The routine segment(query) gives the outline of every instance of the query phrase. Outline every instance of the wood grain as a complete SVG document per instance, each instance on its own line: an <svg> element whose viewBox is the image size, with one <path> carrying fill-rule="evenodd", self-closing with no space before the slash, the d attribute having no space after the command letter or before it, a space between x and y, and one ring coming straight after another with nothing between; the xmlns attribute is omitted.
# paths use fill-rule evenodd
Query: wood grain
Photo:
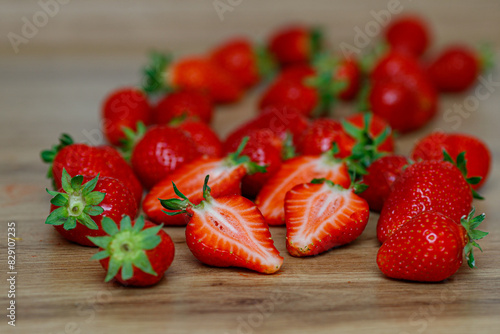
<svg viewBox="0 0 500 334"><path fill-rule="evenodd" d="M186 247L182 228L165 228L176 244L176 257L164 280L153 288L133 289L103 283L104 273L98 262L88 261L95 250L71 244L60 238L52 228L43 224L48 211L49 196L43 190L50 184L44 177L47 168L39 160L39 151L54 144L60 132L68 132L81 141L100 142L98 108L106 93L119 86L139 83L138 71L145 62L147 51L154 48L172 50L177 54L200 53L226 37L241 33L263 41L272 28L289 21L302 21L321 25L326 29L332 48L337 49L341 42L352 43L356 28L374 20L370 12L387 8L387 1L243 1L220 20L211 1L70 1L15 54L6 36L10 32L20 33L24 17L30 18L41 9L36 1L2 1L0 28L4 37L0 43L0 112L2 116L0 136L0 170L1 254L6 254L7 221L17 222L17 329L6 325L7 285L3 273L0 294L2 309L1 332L34 333L320 333L358 333L366 330L372 333L494 333L500 326L500 213L496 205L500 197L500 173L494 167L490 179L481 191L487 200L473 204L488 216L483 228L492 233L481 243L485 252L477 255L478 269L470 270L464 266L448 281L436 284L416 284L386 279L377 269L375 258L379 245L375 236L377 215L373 214L363 235L355 243L313 258L298 259L288 256L284 244L284 228L271 228L277 247L286 259L282 271L272 276L260 275L246 270L210 268L197 262ZM405 11L418 12L427 16L435 31L436 48L458 40L473 45L485 40L491 42L496 52L500 50L500 6L498 1L402 1ZM407 154L416 139L436 129L467 132L482 137L492 149L495 167L499 162L500 87L496 83L489 95L453 122L443 115L448 109L474 100L475 90L462 95L441 97L441 115L425 129L398 139L398 152ZM218 109L214 126L223 137L238 124L252 116L259 88L238 105ZM351 112L354 106L342 105L338 114ZM6 256L2 255L0 270L6 274ZM500 72L493 71L491 81L500 82Z"/></svg>

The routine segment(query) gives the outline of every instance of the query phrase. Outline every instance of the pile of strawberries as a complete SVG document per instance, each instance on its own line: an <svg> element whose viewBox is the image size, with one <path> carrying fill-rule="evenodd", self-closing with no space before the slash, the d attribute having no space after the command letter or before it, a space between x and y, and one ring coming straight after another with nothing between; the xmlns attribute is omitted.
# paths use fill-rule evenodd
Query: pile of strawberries
<svg viewBox="0 0 500 334"><path fill-rule="evenodd" d="M434 132L420 140L409 157L394 154L394 132L404 133L421 128L435 116L438 110L438 92L464 92L474 84L487 62L473 50L463 46L451 46L426 62L422 57L429 45L429 29L419 17L408 16L394 20L384 34L386 46L362 59L334 55L324 50L324 39L318 30L303 26L291 26L276 30L265 47L258 47L246 38L235 38L217 46L206 55L174 59L169 55L152 53L150 64L145 68L142 88L122 88L109 95L102 108L103 131L111 146L92 146L73 142L70 136L63 134L58 145L42 153L42 159L51 164L49 172L55 191L47 190L51 196L51 212L46 221L68 240L83 245L100 247L95 257L107 271L106 282L115 279L125 285L145 286L157 283L174 259L174 245L162 226L185 226L186 243L194 256L204 264L221 267L238 266L269 274L278 272L284 260L274 245L268 226L286 226L286 247L291 256L302 257L316 255L354 241L365 229L371 211L380 213L376 235L381 243L377 258L379 269L388 277L417 281L441 281L455 273L462 264L464 254L470 266L474 267L473 247L488 233L476 230L485 215L474 216L473 197L480 198L476 191L487 180L491 158L487 146L479 139L466 134ZM223 142L209 126L217 104L236 103L249 89L270 80L258 103L256 116L233 131ZM348 101L357 100L356 112L344 119L334 119L331 114L339 100ZM137 215L141 208L147 220Z"/></svg>

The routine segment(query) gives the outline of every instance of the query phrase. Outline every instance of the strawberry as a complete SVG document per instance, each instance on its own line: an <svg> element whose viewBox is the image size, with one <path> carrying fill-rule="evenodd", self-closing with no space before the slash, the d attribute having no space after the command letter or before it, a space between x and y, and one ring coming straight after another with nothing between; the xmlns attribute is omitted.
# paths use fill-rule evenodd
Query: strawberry
<svg viewBox="0 0 500 334"><path fill-rule="evenodd" d="M472 188L476 190L482 186L488 177L491 164L491 155L490 151L484 142L478 138L470 135L459 133L450 133L434 132L423 138L417 143L412 152L411 156L413 160L442 160L444 156L442 151L446 151L451 157L457 157L461 152L465 152L466 166L467 172L466 176L469 180L472 177L480 177L478 184L471 184Z"/></svg>
<svg viewBox="0 0 500 334"><path fill-rule="evenodd" d="M322 48L323 40L321 31L317 29L298 25L289 26L283 27L275 31L271 37L268 44L268 50L282 66L285 66L299 63L305 63L311 60Z"/></svg>
<svg viewBox="0 0 500 334"><path fill-rule="evenodd" d="M170 211L165 211L168 215L187 214L190 218L185 232L187 245L195 257L204 264L219 267L227 267L231 266L247 268L262 273L271 274L277 272L283 263L283 259L275 247L268 227L262 215L254 204L249 200L238 195L232 195L213 198L210 193L211 189L207 186L209 177L207 174L203 186L203 201L196 205L177 189L175 183L173 185L176 195L181 198L164 199L160 200L162 205Z"/></svg>
<svg viewBox="0 0 500 334"><path fill-rule="evenodd" d="M144 90L149 93L154 93L171 90L195 90L207 94L214 103L226 103L235 102L241 98L243 91L239 84L232 76L219 66L206 57L188 57L172 62L170 57L159 53L153 53L151 56L151 64L144 70L145 80Z"/></svg>
<svg viewBox="0 0 500 334"><path fill-rule="evenodd" d="M241 87L246 88L250 88L259 82L263 76L267 76L272 69L273 65L271 58L264 49L254 47L248 39L242 37L229 40L215 48L211 54L211 60L221 68L231 74Z"/></svg>
<svg viewBox="0 0 500 334"><path fill-rule="evenodd" d="M426 22L424 22L422 18L417 16L404 16L393 21L387 28L385 32L385 37L392 49L401 52L407 53L416 57L421 56L427 49L429 45L430 35L428 26Z"/></svg>
<svg viewBox="0 0 500 334"><path fill-rule="evenodd" d="M475 230L484 219L484 214L474 217L474 210L471 210L470 214L461 219L461 224L438 212L422 212L407 222L384 242L377 254L377 263L380 269L386 276L397 279L424 282L438 282L446 279L455 273L461 266L464 252L470 268L475 267L475 261L472 250L473 246L480 248L476 241L484 237L489 233Z"/></svg>
<svg viewBox="0 0 500 334"><path fill-rule="evenodd" d="M350 101L354 99L358 93L360 89L361 85L361 72L360 65L357 60L353 57L341 59L333 79L338 82L343 82L347 85L340 92L338 96L341 100Z"/></svg>
<svg viewBox="0 0 500 334"><path fill-rule="evenodd" d="M329 151L332 147L332 143L335 143L339 149L339 152L335 156L339 158L344 158L350 155L351 150L355 143L355 140L346 133L340 121L327 118L318 118L302 133L297 142L296 148L299 153L303 155L319 155L324 152Z"/></svg>
<svg viewBox="0 0 500 334"><path fill-rule="evenodd" d="M481 62L480 57L476 51L461 45L454 45L446 48L433 60L428 67L428 73L435 87L441 92L463 92L470 88L476 81L481 71Z"/></svg>
<svg viewBox="0 0 500 334"><path fill-rule="evenodd" d="M60 143L54 146L49 150L42 151L41 156L43 161L51 164L49 170L48 177L53 179L55 189L62 188L61 180L64 168L71 175L82 175L94 177L98 175L112 177L117 179L123 183L133 194L138 208L143 194L143 189L132 169L119 153L112 146L91 146L84 144L74 143L72 138L66 134L62 134L60 138Z"/></svg>
<svg viewBox="0 0 500 334"><path fill-rule="evenodd" d="M67 240L86 246L94 246L86 237L90 236L103 236L104 232L101 227L102 220L105 216L114 219L119 219L124 215L129 215L133 217L137 214L137 206L130 190L121 182L114 178L102 176L93 177L78 175L72 178L64 168L61 179L62 188L57 191L46 190L52 197L51 202L51 212L44 223L51 225Z"/></svg>
<svg viewBox="0 0 500 334"><path fill-rule="evenodd" d="M147 125L151 123L152 119L152 109L145 94L137 88L122 88L113 92L108 96L103 105L101 111L103 122L103 132L109 142L116 146L121 146L122 142L126 137L123 128L129 128L135 131L137 123L141 122Z"/></svg>
<svg viewBox="0 0 500 334"><path fill-rule="evenodd" d="M346 164L334 158L335 149L316 156L302 156L290 159L284 162L279 170L264 186L259 193L255 201L269 225L284 225L284 202L286 193L296 185L308 182L315 178L325 178L343 187L347 188L350 184L350 178Z"/></svg>
<svg viewBox="0 0 500 334"><path fill-rule="evenodd" d="M314 179L309 183L299 184L286 193L284 205L286 226L286 244L288 252L293 256L310 256L322 253L332 248L347 244L359 237L365 228L369 217L369 209L366 201L354 193L354 189L346 189L333 183L332 181L323 179Z"/></svg>
<svg viewBox="0 0 500 334"><path fill-rule="evenodd" d="M164 125L158 125L150 128L145 134L137 143L133 149L131 157L131 161L134 171L145 188L149 189L164 178L168 173L193 160L199 155L197 148L194 142L180 129Z"/></svg>
<svg viewBox="0 0 500 334"><path fill-rule="evenodd" d="M222 143L215 131L207 124L195 119L187 119L183 117L174 119L168 124L171 126L176 127L184 131L185 134L192 140L196 147L199 154L208 156L209 157L221 157L223 154L223 148Z"/></svg>
<svg viewBox="0 0 500 334"><path fill-rule="evenodd" d="M141 216L132 222L129 216L124 216L118 226L112 218L105 217L102 222L102 226L107 235L98 237L89 237L89 240L99 247L99 251L91 259L100 261L101 265L107 272L104 282L108 282L114 278L124 286L150 286L159 282L173 261L175 251L174 244L169 235L158 226L146 221Z"/></svg>
<svg viewBox="0 0 500 334"><path fill-rule="evenodd" d="M418 162L406 168L398 179L393 184L392 191L383 206L377 226L377 236L379 241L383 243L386 239L406 222L420 212L429 211L441 212L453 220L458 222L463 215L467 215L470 211L473 196L472 189L462 173L465 168L463 153L457 159L457 166L452 161L450 157L448 161L439 161L435 160Z"/></svg>
<svg viewBox="0 0 500 334"><path fill-rule="evenodd" d="M282 141L272 132L265 129L259 129L250 133L248 143L243 150L241 154L248 156L254 163L261 166L265 166L266 172L257 172L253 174L248 174L243 177L241 186L242 190L242 194L246 197L253 198L257 195L260 190L274 174L278 171L281 166L283 145ZM228 143L227 151L231 152L236 149L236 142Z"/></svg>
<svg viewBox="0 0 500 334"><path fill-rule="evenodd" d="M209 98L204 94L197 91L177 91L166 94L162 99L161 98L153 109L153 115L156 124L167 124L176 118L185 116L197 118L207 124L211 122L214 108Z"/></svg>
<svg viewBox="0 0 500 334"><path fill-rule="evenodd" d="M240 186L242 178L248 173L253 173L259 171L265 171L265 168L251 162L250 158L241 154L247 142L248 138L241 143L237 151L224 158L200 158L193 161L168 174L148 192L143 202L143 210L150 220L156 223L164 223L168 225L186 225L188 219L186 215L182 215L168 216L163 213L163 209L157 198L168 198L176 195L172 183L174 182L182 188L186 194L195 205L199 204L203 198L203 194L201 191L204 180L204 175L208 174L212 175L212 180L213 196L217 197L222 196L236 194L241 194Z"/></svg>
<svg viewBox="0 0 500 334"><path fill-rule="evenodd" d="M391 192L394 181L400 176L404 168L410 163L406 157L397 155L386 155L377 159L366 169L366 173L362 178L362 184L368 185L368 188L358 195L366 200L369 205L370 210L377 212L381 211L384 203Z"/></svg>
<svg viewBox="0 0 500 334"><path fill-rule="evenodd" d="M312 76L316 75L316 69L310 64L298 64L296 65L292 65L285 68L281 71L277 77L277 80L283 80L302 81L308 77L312 77Z"/></svg>
<svg viewBox="0 0 500 334"><path fill-rule="evenodd" d="M302 132L308 127L308 120L295 109L296 108L285 106L270 106L263 109L260 114L242 125L229 134L224 143L225 152L230 151L234 142L240 143L243 138L250 135L254 130L265 129L272 132L276 135L284 142L288 134L291 134L294 140L299 137Z"/></svg>

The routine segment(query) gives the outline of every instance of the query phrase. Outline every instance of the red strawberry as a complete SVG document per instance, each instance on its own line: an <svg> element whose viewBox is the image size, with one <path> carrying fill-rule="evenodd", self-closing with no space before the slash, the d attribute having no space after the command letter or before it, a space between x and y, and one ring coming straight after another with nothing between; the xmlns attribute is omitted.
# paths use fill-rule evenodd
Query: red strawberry
<svg viewBox="0 0 500 334"><path fill-rule="evenodd" d="M124 127L129 128L135 131L138 121L146 125L150 124L152 120L152 111L146 95L138 89L134 88L122 88L109 95L103 105L101 113L103 121L103 131L108 141L115 146L120 146L126 137L123 131Z"/></svg>
<svg viewBox="0 0 500 334"><path fill-rule="evenodd" d="M323 42L321 32L317 29L310 29L312 28L296 25L279 28L271 37L269 41L268 49L271 53L281 65L288 65L300 63L305 63L309 61L321 50Z"/></svg>
<svg viewBox="0 0 500 334"><path fill-rule="evenodd" d="M249 40L245 38L234 38L220 45L213 50L211 56L212 61L232 75L235 80L244 88L249 88L258 83L263 75L267 75L272 68L272 62L269 56L262 50L255 48Z"/></svg>
<svg viewBox="0 0 500 334"><path fill-rule="evenodd" d="M158 125L150 128L142 138L136 144L132 152L131 161L134 171L145 188L149 189L164 178L167 174L199 156L196 146L192 140L181 130L176 128L164 125Z"/></svg>
<svg viewBox="0 0 500 334"><path fill-rule="evenodd" d="M436 132L430 134L419 141L413 150L411 157L415 160L443 160L443 150L447 152L451 157L457 157L461 152L465 152L466 165L467 171L466 177L470 179L472 177L479 177L481 178L477 184L472 184L472 189L477 189L481 187L487 179L491 164L491 153L485 143L478 138L470 135L458 133L447 133Z"/></svg>
<svg viewBox="0 0 500 334"><path fill-rule="evenodd" d="M355 140L346 133L340 121L326 118L318 118L302 133L297 142L297 151L303 155L319 155L324 152L329 151L332 147L332 143L336 143L339 150L335 157L344 158L350 155L351 150L355 143Z"/></svg>
<svg viewBox="0 0 500 334"><path fill-rule="evenodd" d="M457 222L470 211L473 197L470 186L462 174L461 169L465 168L463 159L457 159L458 167L448 161L428 161L418 162L406 168L399 178L394 182L392 191L383 206L377 227L377 236L379 241L383 242L406 222L419 213L426 211L436 211L444 214Z"/></svg>
<svg viewBox="0 0 500 334"><path fill-rule="evenodd" d="M170 57L157 53L151 54L151 63L145 70L145 82L144 90L149 93L153 93L172 89L189 90L193 90L208 94L208 95L214 103L227 103L234 102L240 99L243 93L242 89L236 80L227 72L209 59L202 57L187 57L172 63Z"/></svg>
<svg viewBox="0 0 500 334"><path fill-rule="evenodd" d="M317 179L309 183L299 184L287 192L284 205L287 234L286 239L287 250L293 256L306 256L317 255L330 249L350 243L360 236L366 226L369 216L369 210L367 202L355 194L353 189L346 189L335 184L331 181L323 179Z"/></svg>
<svg viewBox="0 0 500 334"><path fill-rule="evenodd" d="M286 193L291 189L298 184L305 183L315 178L325 178L343 187L347 188L350 184L350 178L346 164L333 158L333 150L325 153L319 156L302 156L285 161L278 172L263 187L256 198L255 202L261 211L269 225L284 225L284 202Z"/></svg>
<svg viewBox="0 0 500 334"><path fill-rule="evenodd" d="M360 66L358 62L355 58L351 57L349 58L345 58L341 60L334 76L334 80L338 82L342 82L346 84L345 88L341 90L338 96L341 99L345 101L350 101L354 99L358 93L360 89L361 83L361 71Z"/></svg>
<svg viewBox="0 0 500 334"><path fill-rule="evenodd" d="M368 186L368 188L358 195L368 202L370 210L377 212L381 211L384 203L390 194L394 181L399 177L403 170L409 163L407 158L399 155L388 155L376 159L367 169L367 174L363 176L362 183Z"/></svg>
<svg viewBox="0 0 500 334"><path fill-rule="evenodd" d="M174 119L180 117L184 117L184 116L196 118L206 123L210 123L211 122L214 109L210 99L204 94L197 91L178 91L169 93L162 98L156 105L153 110L154 118L156 124L167 124Z"/></svg>
<svg viewBox="0 0 500 334"><path fill-rule="evenodd" d="M299 137L302 132L308 127L308 120L295 109L296 108L285 106L270 106L262 110L261 114L245 123L229 134L225 141L224 145L226 152L231 150L231 147L234 142L240 143L243 138L247 136L250 136L253 131L261 129L269 130L275 134L284 142L288 135L291 134L294 140Z"/></svg>
<svg viewBox="0 0 500 334"><path fill-rule="evenodd" d="M90 259L99 260L102 266L107 272L104 282L108 282L114 278L124 286L150 286L159 282L173 261L175 251L174 244L169 235L162 230L162 225L158 226L146 221L141 216L132 223L129 216L124 216L118 227L112 218L105 217L102 223L103 229L109 235L98 237L88 237L95 245L100 247L100 251Z"/></svg>
<svg viewBox="0 0 500 334"><path fill-rule="evenodd" d="M52 149L43 151L41 155L43 161L51 164L48 175L49 178L53 178L55 190L60 188L63 169L65 168L70 175L84 175L93 177L98 175L103 176L107 176L115 178L122 182L133 194L138 207L143 194L143 189L139 181L134 174L132 169L119 153L112 146L99 146L95 147L84 144L75 144L70 136L66 134L62 134L60 138L60 144L52 147Z"/></svg>
<svg viewBox="0 0 500 334"><path fill-rule="evenodd" d="M137 213L137 206L133 196L129 189L118 180L110 177L93 177L79 175L72 178L64 168L62 176L59 182L63 184L59 192L47 190L50 195L54 196L51 201L51 212L44 223L54 225L55 229L67 240L86 246L93 246L93 243L89 241L88 236L103 236L105 234L101 227L101 222L104 216L114 219L119 219L124 215L129 215L135 217Z"/></svg>
<svg viewBox="0 0 500 334"><path fill-rule="evenodd" d="M186 241L190 250L196 258L204 264L220 267L237 266L268 274L277 272L284 261L275 247L267 225L262 215L254 204L249 200L237 195L224 196L215 198L210 195L210 189L207 184L209 176L207 175L203 187L203 193L204 201L197 205L194 204L176 188L176 193L181 199L176 198L161 200L162 205L169 210L177 210L173 212L166 212L171 215L185 213L190 216L189 223L186 229Z"/></svg>
<svg viewBox="0 0 500 334"><path fill-rule="evenodd" d="M312 65L308 64L299 64L295 65L289 66L283 69L277 78L277 80L283 80L302 81L308 77L312 77L312 76L316 75L316 69Z"/></svg>
<svg viewBox="0 0 500 334"><path fill-rule="evenodd" d="M186 215L179 215L171 216L165 215L158 198L169 198L175 196L175 190L172 186L173 182L180 187L195 205L199 204L203 198L202 188L204 180L204 176L208 174L212 175L212 180L213 196L216 197L241 193L240 186L242 178L248 173L253 173L259 171L265 171L265 168L252 163L248 157L240 154L246 144L246 139L240 146L237 151L229 155L225 158L203 158L197 159L166 175L164 179L155 185L146 196L143 202L143 210L148 217L155 223L164 223L170 225L186 225L188 218Z"/></svg>
<svg viewBox="0 0 500 334"><path fill-rule="evenodd" d="M169 124L170 126L177 127L185 132L195 145L200 155L205 155L209 157L221 157L223 154L223 148L222 143L215 131L207 124L194 119L173 119Z"/></svg>
<svg viewBox="0 0 500 334"><path fill-rule="evenodd" d="M421 17L413 16L404 16L393 21L387 28L385 35L387 41L393 50L406 53L418 57L422 55L427 49L429 45L430 36L427 24Z"/></svg>
<svg viewBox="0 0 500 334"><path fill-rule="evenodd" d="M429 65L428 72L431 79L436 88L441 92L463 92L470 88L476 81L481 71L481 66L479 57L476 51L472 50L465 46L458 45L448 47L441 52Z"/></svg>
<svg viewBox="0 0 500 334"><path fill-rule="evenodd" d="M380 248L377 255L377 263L381 271L390 278L424 282L438 282L446 279L455 273L461 266L464 251L470 267L476 267L472 250L472 246L480 248L476 241L484 237L489 233L475 230L484 219L484 214L473 218L474 210L472 210L468 217L461 220L461 225L443 214L438 212L424 212L419 214L405 224L388 238Z"/></svg>
<svg viewBox="0 0 500 334"><path fill-rule="evenodd" d="M248 143L243 150L242 154L247 156L258 165L265 166L266 172L257 172L253 174L244 176L242 180L242 193L245 197L254 198L271 177L281 168L282 158L283 142L272 132L265 129L261 129L253 131L249 136ZM228 143L229 147L227 149L230 153L238 147L236 142Z"/></svg>

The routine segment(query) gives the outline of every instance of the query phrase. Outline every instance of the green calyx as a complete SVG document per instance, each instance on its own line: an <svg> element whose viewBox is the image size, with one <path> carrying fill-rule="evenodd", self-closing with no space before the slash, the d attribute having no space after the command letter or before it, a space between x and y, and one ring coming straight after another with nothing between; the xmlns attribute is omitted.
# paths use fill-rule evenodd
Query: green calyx
<svg viewBox="0 0 500 334"><path fill-rule="evenodd" d="M275 75L277 71L277 64L273 56L270 54L265 46L258 46L254 48L254 55L258 72L261 79L267 80Z"/></svg>
<svg viewBox="0 0 500 334"><path fill-rule="evenodd" d="M332 181L325 178L315 178L309 183L314 184L326 184L332 188L343 191L347 190L341 186L336 184ZM360 183L361 182L353 182L348 189L352 189L356 195L362 192L368 188L368 185Z"/></svg>
<svg viewBox="0 0 500 334"><path fill-rule="evenodd" d="M92 230L97 230L98 226L91 217L101 215L104 211L102 207L98 206L103 200L106 194L98 191L93 191L98 181L99 175L82 185L83 180L83 176L79 175L72 178L64 168L61 181L64 192L51 191L47 189L48 193L54 197L50 200L52 205L60 207L50 213L45 222L46 224L55 225L63 225L65 230L70 230L76 227L76 224L79 223Z"/></svg>
<svg viewBox="0 0 500 334"><path fill-rule="evenodd" d="M322 51L324 44L324 35L322 29L318 27L315 27L310 30L310 56L312 60L318 53Z"/></svg>
<svg viewBox="0 0 500 334"><path fill-rule="evenodd" d="M475 268L475 259L473 253L473 247L477 247L482 253L482 249L476 241L482 239L490 233L486 232L477 230L475 229L484 221L485 217L484 213L474 217L475 213L475 208L472 208L468 216L462 217L461 221L461 225L465 228L467 235L468 241L464 249L465 256L468 264L470 268Z"/></svg>
<svg viewBox="0 0 500 334"><path fill-rule="evenodd" d="M134 226L132 226L130 216L124 216L121 221L119 228L111 218L105 216L102 220L102 228L109 236L95 237L88 237L94 244L102 249L101 251L92 256L91 260L101 260L109 257L109 268L104 282L108 282L116 276L121 268L121 279L125 281L133 277L133 266L148 274L156 276L158 274L154 271L145 251L154 249L160 244L161 238L158 233L164 225L160 225L143 230L145 222L142 216L136 219Z"/></svg>
<svg viewBox="0 0 500 334"><path fill-rule="evenodd" d="M281 155L282 160L285 161L297 156L296 150L295 146L293 142L293 134L292 134L288 131L287 131L285 139L283 143Z"/></svg>
<svg viewBox="0 0 500 334"><path fill-rule="evenodd" d="M172 56L155 51L150 53L150 61L148 65L143 69L143 83L142 87L143 91L150 95L153 94L169 92L172 88L168 86L166 82L166 70L172 61Z"/></svg>
<svg viewBox="0 0 500 334"><path fill-rule="evenodd" d="M120 150L125 160L130 161L131 156L134 148L137 142L143 137L147 130L146 126L143 122L139 121L136 125L136 131L128 127L124 127L122 128L125 138L121 140L121 144Z"/></svg>
<svg viewBox="0 0 500 334"><path fill-rule="evenodd" d="M204 206L204 202L210 202L212 198L211 195L211 189L208 185L209 175L206 175L204 182L203 189L203 196L205 200L198 205L194 205L183 193L179 191L174 182L172 182L173 187L175 194L180 198L164 199L159 199L162 206L167 209L172 211L163 211L166 215L173 216L185 213L189 214L188 209L195 208L201 208Z"/></svg>
<svg viewBox="0 0 500 334"><path fill-rule="evenodd" d="M478 50L479 56L479 61L480 71L483 73L492 70L495 66L495 52L491 44L485 43L484 43L479 46Z"/></svg>
<svg viewBox="0 0 500 334"><path fill-rule="evenodd" d="M229 154L225 159L225 165L230 167L239 165L243 164L246 169L248 174L251 175L259 172L264 174L267 170L266 166L261 166L254 162L246 155L242 155L242 152L249 140L248 136L242 139L240 144L235 152Z"/></svg>
<svg viewBox="0 0 500 334"><path fill-rule="evenodd" d="M469 185L474 185L480 182L482 178L478 176L472 177L467 178L467 169L466 165L467 161L465 158L465 151L460 153L457 157L456 161L448 154L446 150L443 150L443 160L449 162L458 168ZM473 197L473 198L483 200L481 199L485 199L480 195L471 187L470 187Z"/></svg>
<svg viewBox="0 0 500 334"><path fill-rule="evenodd" d="M51 149L47 150L43 150L41 153L41 158L43 162L51 164L50 165L49 170L48 169L47 177L51 179L53 178L52 171L52 162L54 161L55 157L58 153L61 150L65 147L70 145L74 143L74 141L71 136L65 133L64 133L60 135L59 142L57 145L53 145Z"/></svg>

